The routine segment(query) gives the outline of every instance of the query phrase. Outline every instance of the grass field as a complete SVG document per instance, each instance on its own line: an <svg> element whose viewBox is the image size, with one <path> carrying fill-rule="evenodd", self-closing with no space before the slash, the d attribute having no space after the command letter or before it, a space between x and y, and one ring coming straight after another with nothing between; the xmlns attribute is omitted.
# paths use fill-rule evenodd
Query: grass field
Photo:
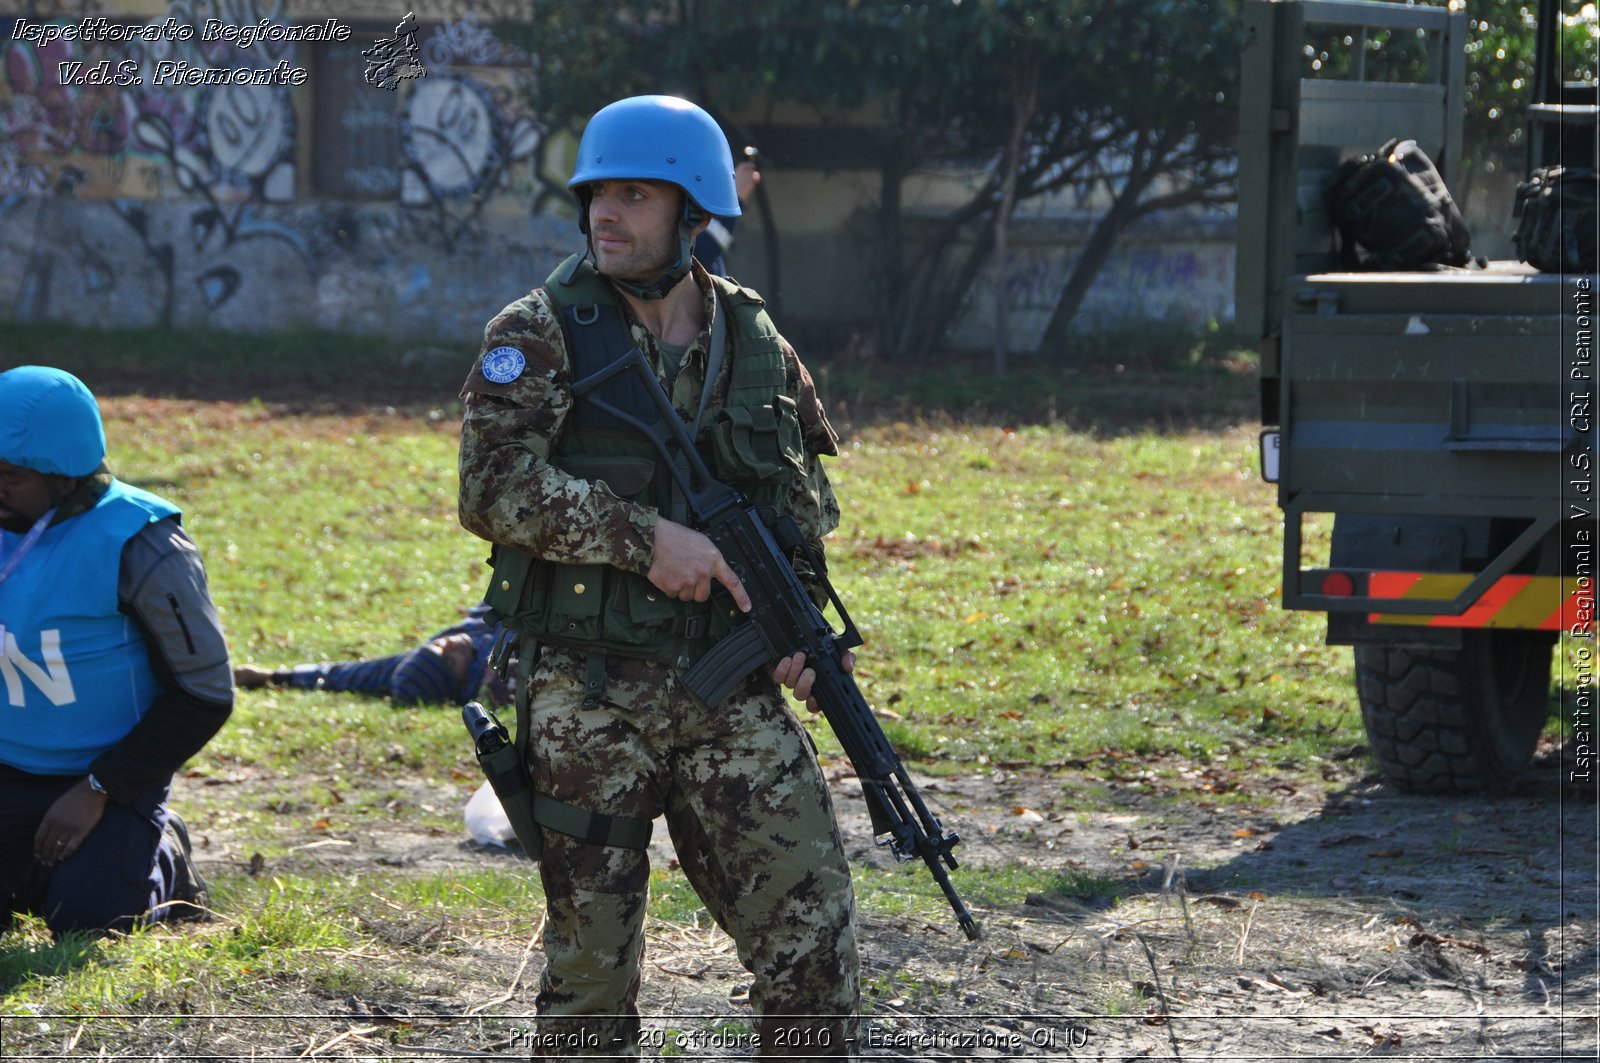
<svg viewBox="0 0 1600 1063"><path fill-rule="evenodd" d="M1323 647L1320 619L1278 607L1279 523L1272 490L1259 480L1249 406L1253 377L1216 367L1052 375L1049 416L987 403L983 417L906 419L879 397L875 422L847 425L847 447L829 469L845 507L845 525L828 545L836 584L866 640L856 673L870 702L894 713L885 730L918 774L1026 771L1051 774L1080 807L1097 808L1107 786L1269 771L1317 778L1327 760L1363 743L1346 651ZM400 651L455 619L483 593L486 549L455 522L457 416L450 393L388 409L364 404L347 371L319 384L329 402L205 401L205 376L170 397L108 392L103 400L114 471L177 502L204 555L235 659L270 665ZM242 868L215 875L217 919L204 934L156 928L111 942L53 941L31 921L0 938L0 1011L13 1016L272 1008L403 988L421 999L436 991L429 965L484 938L522 941L539 902L533 877L490 870L439 877L396 870L333 875L261 874ZM393 827L458 833L461 805L480 779L454 711L398 711L356 698L286 692L242 693L233 721L190 767L213 801L210 821L241 833L268 865L286 855L286 827L332 835ZM979 895L1089 895L1108 884L1055 870L973 871L962 887ZM942 904L930 884L860 874L864 911L881 915ZM656 872L656 917L692 923L698 905L677 872ZM871 376L840 366L831 379L867 405ZM812 728L825 757L838 749L820 721ZM418 787L459 797L455 803L418 799Z"/></svg>

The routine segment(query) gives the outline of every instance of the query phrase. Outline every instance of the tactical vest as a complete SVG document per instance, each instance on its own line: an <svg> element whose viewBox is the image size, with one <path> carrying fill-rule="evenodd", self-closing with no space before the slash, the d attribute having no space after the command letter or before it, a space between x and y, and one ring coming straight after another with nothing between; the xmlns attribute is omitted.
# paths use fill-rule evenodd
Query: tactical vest
<svg viewBox="0 0 1600 1063"><path fill-rule="evenodd" d="M82 774L96 757L126 736L146 713L158 689L142 627L118 609L122 549L145 525L180 512L162 498L115 480L93 508L50 527L9 578L0 584L0 678L0 762L31 773L47 775Z"/></svg>
<svg viewBox="0 0 1600 1063"><path fill-rule="evenodd" d="M730 602L682 603L665 595L643 575L603 564L581 565L546 561L498 544L491 558L494 569L486 601L510 628L549 644L688 666L729 630L734 619ZM779 337L759 296L720 277L711 278L733 335L727 401L708 425L701 425L696 442L714 477L741 490L753 502L786 511L794 479L804 475L803 434L793 400L785 392L786 369ZM658 450L638 431L582 400L576 401L548 460L557 468L680 522L686 522L682 495ZM610 284L578 255L552 272L543 288L561 315L574 380L582 379L618 360L633 345ZM621 374L595 392L609 404L652 425L660 416L640 380Z"/></svg>

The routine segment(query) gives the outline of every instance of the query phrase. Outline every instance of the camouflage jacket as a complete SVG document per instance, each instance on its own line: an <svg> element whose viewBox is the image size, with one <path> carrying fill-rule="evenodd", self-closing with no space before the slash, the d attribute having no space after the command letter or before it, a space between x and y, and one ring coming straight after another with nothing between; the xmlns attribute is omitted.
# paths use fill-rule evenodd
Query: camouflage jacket
<svg viewBox="0 0 1600 1063"><path fill-rule="evenodd" d="M577 564L607 564L642 574L651 567L657 511L617 497L603 485L572 477L548 462L573 404L571 364L558 310L541 287L506 307L486 326L483 347L461 390L464 412L460 453L459 516L463 527L486 540L511 546L546 560ZM839 507L818 456L837 454L837 436L825 416L811 376L790 345L783 342L787 393L794 399L803 429L806 475L793 485L789 509L808 538L817 543L839 524ZM703 298L703 328L685 354L669 395L686 423L692 422L701 400L714 314L719 310L708 275L697 262L690 278ZM526 360L524 371L506 383L494 383L484 372L483 355L502 346L514 347ZM629 313L625 302L618 300L632 341L644 351L665 386L655 337ZM728 350L702 423L711 424L726 397L732 361L731 329Z"/></svg>

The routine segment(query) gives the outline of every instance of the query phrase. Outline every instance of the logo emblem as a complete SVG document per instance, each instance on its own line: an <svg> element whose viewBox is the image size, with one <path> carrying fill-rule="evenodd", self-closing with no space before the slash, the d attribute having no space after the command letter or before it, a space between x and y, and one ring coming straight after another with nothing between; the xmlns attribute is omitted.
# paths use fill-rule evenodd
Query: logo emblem
<svg viewBox="0 0 1600 1063"><path fill-rule="evenodd" d="M526 364L524 355L512 346L500 346L488 352L483 358L482 373L488 381L498 384L507 384L517 379L523 372Z"/></svg>

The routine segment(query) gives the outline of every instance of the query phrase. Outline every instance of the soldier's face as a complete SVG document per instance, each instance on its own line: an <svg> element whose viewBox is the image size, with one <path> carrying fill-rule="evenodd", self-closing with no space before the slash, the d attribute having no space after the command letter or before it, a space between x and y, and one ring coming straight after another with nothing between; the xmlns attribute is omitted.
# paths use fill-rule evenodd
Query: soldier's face
<svg viewBox="0 0 1600 1063"><path fill-rule="evenodd" d="M26 533L36 520L65 496L72 482L68 478L44 474L27 468L0 461L0 528L15 533Z"/></svg>
<svg viewBox="0 0 1600 1063"><path fill-rule="evenodd" d="M589 226L597 267L602 274L625 280L647 283L655 281L673 264L679 254L677 223L681 213L682 192L674 185L663 182L639 180L597 182L590 184Z"/></svg>

